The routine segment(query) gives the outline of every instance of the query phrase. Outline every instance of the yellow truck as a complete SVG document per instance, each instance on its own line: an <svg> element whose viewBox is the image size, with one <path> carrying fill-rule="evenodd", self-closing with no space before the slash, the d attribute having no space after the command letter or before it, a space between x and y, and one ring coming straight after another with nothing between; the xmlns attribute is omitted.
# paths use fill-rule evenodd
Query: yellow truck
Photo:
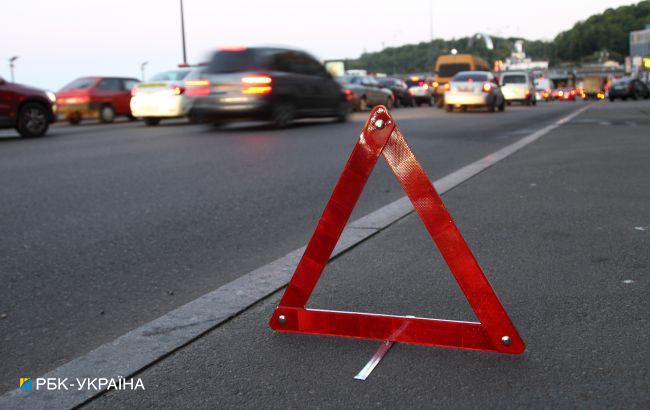
<svg viewBox="0 0 650 410"><path fill-rule="evenodd" d="M432 84L434 91L434 99L437 107L444 107L444 92L450 81L453 76L462 71L489 71L492 69L485 60L470 54L450 54L439 56L436 61L435 68L435 75Z"/></svg>

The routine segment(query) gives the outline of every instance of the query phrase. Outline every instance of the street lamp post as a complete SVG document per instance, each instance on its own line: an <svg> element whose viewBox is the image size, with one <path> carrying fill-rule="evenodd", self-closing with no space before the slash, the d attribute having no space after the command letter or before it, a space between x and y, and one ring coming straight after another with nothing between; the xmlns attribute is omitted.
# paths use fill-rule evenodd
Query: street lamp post
<svg viewBox="0 0 650 410"><path fill-rule="evenodd" d="M14 62L20 57L16 56L14 56L9 59L9 64L11 77L11 81L12 83L15 82L14 73Z"/></svg>
<svg viewBox="0 0 650 410"><path fill-rule="evenodd" d="M146 62L142 62L140 66L141 72L142 81L145 81L145 67L148 63L148 61L144 61Z"/></svg>
<svg viewBox="0 0 650 410"><path fill-rule="evenodd" d="M185 32L184 17L183 4L183 0L180 0L180 7L181 25L182 43L183 61L183 65L186 66L187 65L186 50Z"/></svg>

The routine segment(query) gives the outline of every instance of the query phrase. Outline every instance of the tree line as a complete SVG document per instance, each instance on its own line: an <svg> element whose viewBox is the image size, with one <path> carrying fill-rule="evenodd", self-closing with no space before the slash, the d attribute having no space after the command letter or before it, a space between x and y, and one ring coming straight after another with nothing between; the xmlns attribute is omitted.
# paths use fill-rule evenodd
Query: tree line
<svg viewBox="0 0 650 410"><path fill-rule="evenodd" d="M437 39L431 41L386 48L378 52L363 53L358 59L345 59L346 69L366 69L373 72L400 73L428 72L433 70L434 62L438 55L449 54L453 48L460 53L474 54L488 61L505 60L511 53L514 43L518 40L524 40L526 55L536 60L548 60L552 66L564 63L573 63L577 64L607 60L622 62L629 53L629 31L644 29L650 22L650 0L646 0L635 4L606 10L577 23L570 29L559 34L551 41L531 40L512 37L508 38L492 37L494 48L490 51L483 42L470 37L449 40Z"/></svg>

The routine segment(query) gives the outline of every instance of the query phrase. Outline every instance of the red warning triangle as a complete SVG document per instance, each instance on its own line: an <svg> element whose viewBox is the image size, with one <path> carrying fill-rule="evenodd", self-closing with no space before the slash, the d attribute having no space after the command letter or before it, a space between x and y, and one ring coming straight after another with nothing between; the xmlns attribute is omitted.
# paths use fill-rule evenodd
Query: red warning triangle
<svg viewBox="0 0 650 410"><path fill-rule="evenodd" d="M385 108L380 106L373 110L358 140L290 282L270 321L271 328L277 331L368 339L514 354L521 354L525 349L525 345L440 198L394 121ZM378 159L382 154L408 196L467 299L479 322L469 322L352 312L306 309L306 304L345 226Z"/></svg>

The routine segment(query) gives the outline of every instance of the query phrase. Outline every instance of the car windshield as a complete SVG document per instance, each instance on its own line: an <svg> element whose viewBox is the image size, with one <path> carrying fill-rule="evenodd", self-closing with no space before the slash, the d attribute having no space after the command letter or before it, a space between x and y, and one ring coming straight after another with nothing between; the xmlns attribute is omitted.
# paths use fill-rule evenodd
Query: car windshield
<svg viewBox="0 0 650 410"><path fill-rule="evenodd" d="M462 71L467 71L471 69L469 63L451 63L449 64L441 64L438 69L438 75L445 77L451 77Z"/></svg>
<svg viewBox="0 0 650 410"><path fill-rule="evenodd" d="M477 73L459 73L453 77L452 81L457 82L465 82L476 81L478 82L483 81L487 81L487 74Z"/></svg>
<svg viewBox="0 0 650 410"><path fill-rule="evenodd" d="M152 77L150 81L179 81L185 78L190 72L190 70L174 70L172 71L168 71L156 74Z"/></svg>
<svg viewBox="0 0 650 410"><path fill-rule="evenodd" d="M502 83L503 85L510 84L524 84L526 83L526 79L525 75L506 75L502 77Z"/></svg>
<svg viewBox="0 0 650 410"><path fill-rule="evenodd" d="M233 51L219 51L215 53L209 63L206 71L210 73L228 73L248 71L262 68L255 57L256 57L254 50L246 49Z"/></svg>
<svg viewBox="0 0 650 410"><path fill-rule="evenodd" d="M85 89L89 87L94 83L96 79L94 78L79 78L81 79L77 79L63 87L61 90L62 91L78 90Z"/></svg>

